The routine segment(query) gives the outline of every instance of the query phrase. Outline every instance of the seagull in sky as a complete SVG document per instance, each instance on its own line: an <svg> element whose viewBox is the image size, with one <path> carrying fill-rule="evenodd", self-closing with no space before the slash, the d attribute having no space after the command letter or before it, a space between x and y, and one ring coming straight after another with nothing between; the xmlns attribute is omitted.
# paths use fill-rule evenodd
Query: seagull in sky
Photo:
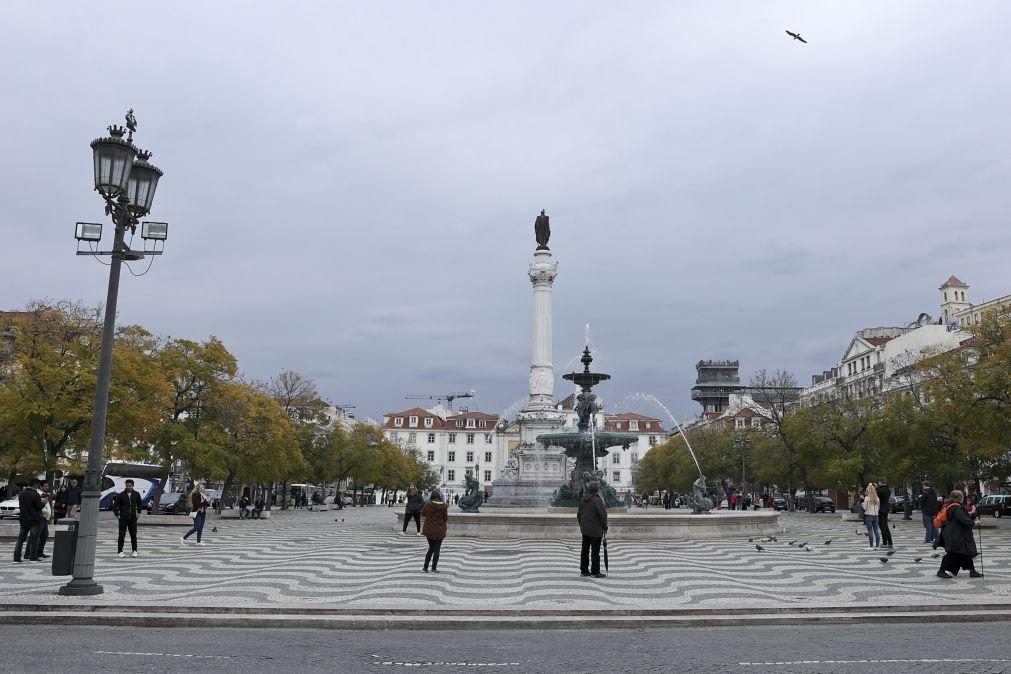
<svg viewBox="0 0 1011 674"><path fill-rule="evenodd" d="M798 33L795 33L788 30L785 32L795 40L798 40L807 45L807 41Z"/></svg>

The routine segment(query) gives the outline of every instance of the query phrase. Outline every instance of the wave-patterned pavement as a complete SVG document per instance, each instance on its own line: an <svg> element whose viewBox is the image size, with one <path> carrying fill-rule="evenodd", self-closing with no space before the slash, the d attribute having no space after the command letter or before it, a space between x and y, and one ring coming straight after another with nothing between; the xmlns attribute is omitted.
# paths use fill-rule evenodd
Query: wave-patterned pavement
<svg viewBox="0 0 1011 674"><path fill-rule="evenodd" d="M605 579L581 578L578 573L579 541L483 540L451 537L444 543L438 575L421 572L427 542L411 533L404 537L394 527L394 511L383 506L331 512L275 511L269 520L208 519L204 547L179 546L180 528L140 527L140 558L117 558L114 522L102 522L95 578L105 587L105 594L87 600L114 603L145 602L193 606L302 605L307 607L520 609L729 607L816 606L848 604L946 604L1006 601L1011 593L1011 525L984 529L984 580L938 580L935 553L924 543L921 522L892 519L896 549L886 564L879 561L885 551L866 551L866 538L856 534L859 525L832 515L785 514L780 518L787 532L758 549L746 539L715 541L612 541L609 547L609 576ZM56 590L68 579L51 576L49 564L8 564L0 566L0 601L76 602L77 598L56 597ZM808 542L809 551L787 542Z"/></svg>

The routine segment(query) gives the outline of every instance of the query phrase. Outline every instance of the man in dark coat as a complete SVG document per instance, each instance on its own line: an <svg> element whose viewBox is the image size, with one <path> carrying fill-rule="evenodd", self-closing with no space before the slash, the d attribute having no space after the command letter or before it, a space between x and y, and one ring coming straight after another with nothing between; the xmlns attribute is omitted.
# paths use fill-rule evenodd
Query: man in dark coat
<svg viewBox="0 0 1011 674"><path fill-rule="evenodd" d="M887 484L886 478L882 477L879 481L876 491L879 501L879 506L878 521L882 542L883 547L893 548L893 541L888 522L888 516L891 510L891 491Z"/></svg>
<svg viewBox="0 0 1011 674"><path fill-rule="evenodd" d="M936 575L940 578L950 578L957 575L960 569L970 570L970 578L981 578L983 574L975 570L973 559L978 553L973 533L974 520L967 512L963 504L963 493L957 489L950 492L947 519L940 534L940 541L946 552Z"/></svg>
<svg viewBox="0 0 1011 674"><path fill-rule="evenodd" d="M923 483L923 489L920 500L921 515L926 534L925 539L925 543L933 543L937 537L937 531L933 525L933 518L938 514L939 510L938 496L936 491L930 486L930 482L926 480Z"/></svg>
<svg viewBox="0 0 1011 674"><path fill-rule="evenodd" d="M137 526L142 506L142 501L139 493L134 490L134 480L127 479L124 491L116 495L112 504L112 510L119 521L118 550L118 556L122 558L126 556L123 550L126 533L129 531L131 541L132 557L138 557L137 542Z"/></svg>
<svg viewBox="0 0 1011 674"><path fill-rule="evenodd" d="M76 479L71 479L69 487L67 489L65 497L65 503L67 507L66 518L74 517L81 511L82 497L82 490Z"/></svg>
<svg viewBox="0 0 1011 674"><path fill-rule="evenodd" d="M25 552L29 561L40 561L38 554L38 545L43 519L43 502L37 490L39 480L34 478L29 481L28 487L22 490L18 496L20 513L19 518L20 530L14 553L14 562L22 563L22 550L27 542L27 548Z"/></svg>
<svg viewBox="0 0 1011 674"><path fill-rule="evenodd" d="M577 518L582 536L582 544L580 558L580 570L581 576L590 576L601 579L607 575L600 572L600 553L601 541L607 530L607 515L606 506L599 494L599 482L591 481L587 485L584 497L578 508Z"/></svg>

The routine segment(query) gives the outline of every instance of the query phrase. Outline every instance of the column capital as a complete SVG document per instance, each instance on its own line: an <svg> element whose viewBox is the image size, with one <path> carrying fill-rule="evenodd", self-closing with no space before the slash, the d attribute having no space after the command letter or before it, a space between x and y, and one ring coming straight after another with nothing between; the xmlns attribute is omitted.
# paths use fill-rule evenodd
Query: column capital
<svg viewBox="0 0 1011 674"><path fill-rule="evenodd" d="M558 267L557 263L551 262L551 255L549 251L543 250L535 251L535 257L534 261L530 263L528 272L531 283L536 287L541 286L551 286L558 274Z"/></svg>

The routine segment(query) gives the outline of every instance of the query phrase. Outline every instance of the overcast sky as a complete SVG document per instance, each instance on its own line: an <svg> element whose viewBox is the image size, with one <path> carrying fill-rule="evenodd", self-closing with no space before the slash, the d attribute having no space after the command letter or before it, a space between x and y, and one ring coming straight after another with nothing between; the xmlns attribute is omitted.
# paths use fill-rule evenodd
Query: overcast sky
<svg viewBox="0 0 1011 674"><path fill-rule="evenodd" d="M409 407L404 395L477 389L471 408L498 414L526 395L532 299L526 269L535 245L532 221L542 207L551 215L551 248L560 269L554 292L555 372L572 370L589 322L600 369L614 376L601 390L609 407L661 415L647 404L621 405L628 392L652 392L683 417L699 413L689 396L699 358L740 358L744 379L760 368L791 370L802 383L836 362L857 328L910 323L923 310L938 315L938 285L953 273L969 284L973 301L1011 293L1009 214L1011 187L1011 5L1003 2L461 2L346 3L328 2L3 3L0 7L3 139L0 166L0 310L43 298L104 302L107 269L74 254L74 221L103 221L103 203L92 190L90 142L133 106L140 126L135 140L165 172L150 219L170 222L166 253L142 279L124 275L118 318L164 335L223 339L252 379L292 369L314 379L325 397L372 416ZM786 28L803 33L807 45L789 39Z"/></svg>

